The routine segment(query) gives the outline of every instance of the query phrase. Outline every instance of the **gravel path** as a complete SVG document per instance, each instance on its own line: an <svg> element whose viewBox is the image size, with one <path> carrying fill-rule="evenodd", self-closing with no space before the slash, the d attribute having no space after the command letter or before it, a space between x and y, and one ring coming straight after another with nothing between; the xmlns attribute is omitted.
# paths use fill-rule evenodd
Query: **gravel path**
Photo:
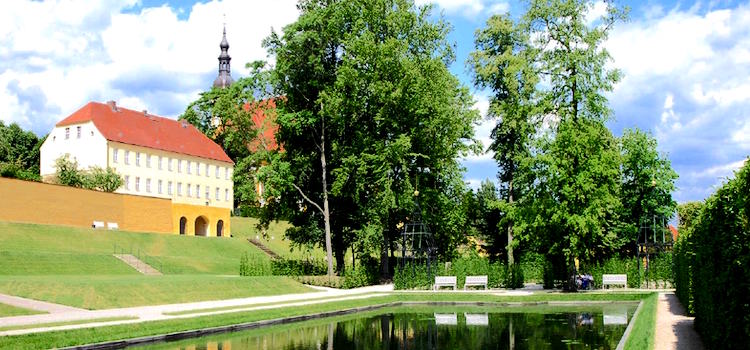
<svg viewBox="0 0 750 350"><path fill-rule="evenodd" d="M665 293L660 293L657 308L655 343L655 350L670 350L674 349L683 350L701 350L705 348L699 336L693 327L693 317L686 316L685 310L673 292L667 292Z"/></svg>
<svg viewBox="0 0 750 350"><path fill-rule="evenodd" d="M46 302L8 295L0 294L0 303L22 308L27 309L50 313L60 313L84 311L85 310L63 305Z"/></svg>
<svg viewBox="0 0 750 350"><path fill-rule="evenodd" d="M291 294L187 303L100 310L85 310L66 307L72 310L47 314L16 316L0 318L0 328L18 326L39 325L41 327L16 330L0 331L0 336L92 327L160 320L182 318L233 312L303 305L353 299L367 298L385 295L381 292L388 292L393 290L393 285L379 285L345 290L317 288L320 292ZM44 327L43 324L92 320L88 323L49 327ZM133 317L138 319L104 322L96 322L97 319L110 318L116 317ZM184 311L197 311L186 315L167 315L168 313L183 312ZM201 310L214 308L232 308L227 310Z"/></svg>

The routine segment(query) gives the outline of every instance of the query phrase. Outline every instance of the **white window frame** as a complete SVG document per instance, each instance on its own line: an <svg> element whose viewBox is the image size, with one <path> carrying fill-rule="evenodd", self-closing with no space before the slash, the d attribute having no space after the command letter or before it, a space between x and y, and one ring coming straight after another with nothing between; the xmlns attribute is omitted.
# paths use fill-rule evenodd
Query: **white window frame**
<svg viewBox="0 0 750 350"><path fill-rule="evenodd" d="M129 150L125 150L124 153L124 164L129 165L129 155L130 151Z"/></svg>
<svg viewBox="0 0 750 350"><path fill-rule="evenodd" d="M135 180L135 190L136 192L140 192L140 177L136 177Z"/></svg>
<svg viewBox="0 0 750 350"><path fill-rule="evenodd" d="M182 161L183 160L179 159L177 161L177 172L180 173L182 172Z"/></svg>
<svg viewBox="0 0 750 350"><path fill-rule="evenodd" d="M186 193L187 197L191 197L192 196L191 193L191 189L192 185L189 183L188 182L186 189Z"/></svg>
<svg viewBox="0 0 750 350"><path fill-rule="evenodd" d="M147 168L151 168L151 155L150 155L146 153L145 155L146 161L146 166Z"/></svg>
<svg viewBox="0 0 750 350"><path fill-rule="evenodd" d="M200 171L200 167L201 163L200 162L196 162L196 175L199 176L201 175Z"/></svg>
<svg viewBox="0 0 750 350"><path fill-rule="evenodd" d="M167 194L171 196L172 196L173 192L172 185L172 181L168 181L168 185L167 188L168 192Z"/></svg>
<svg viewBox="0 0 750 350"><path fill-rule="evenodd" d="M216 201L220 201L220 188L216 187L215 190L215 199Z"/></svg>
<svg viewBox="0 0 750 350"><path fill-rule="evenodd" d="M172 163L173 159L171 158L167 158L167 163L168 171L171 172L173 171L173 167Z"/></svg>
<svg viewBox="0 0 750 350"><path fill-rule="evenodd" d="M65 139L68 140L70 136L70 129L71 128L67 127L65 129Z"/></svg>
<svg viewBox="0 0 750 350"><path fill-rule="evenodd" d="M187 174L191 174L192 173L191 170L191 165L192 165L190 160L188 160L187 163L187 168L186 166L187 172Z"/></svg>
<svg viewBox="0 0 750 350"><path fill-rule="evenodd" d="M225 180L229 180L230 178L230 172L229 168L225 168Z"/></svg>
<svg viewBox="0 0 750 350"><path fill-rule="evenodd" d="M117 148L113 148L113 153L112 155L113 163L118 163L118 150Z"/></svg>
<svg viewBox="0 0 750 350"><path fill-rule="evenodd" d="M206 185L205 188L205 199L210 201L210 187Z"/></svg>
<svg viewBox="0 0 750 350"><path fill-rule="evenodd" d="M140 160L141 152L136 152L135 155L136 153L135 160L135 164L136 166L140 166Z"/></svg>
<svg viewBox="0 0 750 350"><path fill-rule="evenodd" d="M129 175L125 175L124 178L124 186L125 190L130 190L129 183Z"/></svg>
<svg viewBox="0 0 750 350"><path fill-rule="evenodd" d="M177 184L177 191L176 191L178 196L182 196L182 184L183 183L179 182Z"/></svg>
<svg viewBox="0 0 750 350"><path fill-rule="evenodd" d="M163 158L165 157L158 156L158 170L163 170Z"/></svg>
<svg viewBox="0 0 750 350"><path fill-rule="evenodd" d="M217 179L221 177L219 177L219 172L220 168L218 165L215 170L215 176Z"/></svg>
<svg viewBox="0 0 750 350"><path fill-rule="evenodd" d="M229 189L225 189L225 201L229 201Z"/></svg>
<svg viewBox="0 0 750 350"><path fill-rule="evenodd" d="M82 128L81 126L77 126L76 129L77 135L77 139L80 139L82 136Z"/></svg>
<svg viewBox="0 0 750 350"><path fill-rule="evenodd" d="M147 193L151 193L151 178L147 178L146 181L146 191Z"/></svg>
<svg viewBox="0 0 750 350"><path fill-rule="evenodd" d="M196 184L196 191L195 189L196 194L196 198L201 198L200 195L200 185L198 184Z"/></svg>
<svg viewBox="0 0 750 350"><path fill-rule="evenodd" d="M210 177L210 165L207 163L206 162L205 171L206 177Z"/></svg>
<svg viewBox="0 0 750 350"><path fill-rule="evenodd" d="M163 189L162 184L163 186L163 182L160 178L158 181L158 194L162 194L163 193Z"/></svg>

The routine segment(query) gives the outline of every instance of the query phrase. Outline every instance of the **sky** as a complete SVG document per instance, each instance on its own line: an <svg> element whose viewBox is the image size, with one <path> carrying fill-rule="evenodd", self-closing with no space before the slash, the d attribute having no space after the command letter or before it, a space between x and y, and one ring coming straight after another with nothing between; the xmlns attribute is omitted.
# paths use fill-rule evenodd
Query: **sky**
<svg viewBox="0 0 750 350"><path fill-rule="evenodd" d="M234 78L246 75L245 63L268 57L260 42L274 30L279 31L298 17L295 1L284 0L168 1L161 0L43 1L10 0L0 3L0 120L6 123L15 122L41 136L49 132L55 124L88 102L115 100L120 106L175 118L203 91L209 89L217 73L222 26L226 22ZM674 197L679 202L705 199L743 164L750 151L750 4L739 1L645 1L627 1L630 11L629 21L616 24L604 46L613 57L612 66L621 70L624 77L607 96L615 115L608 125L617 137L630 127L646 130L657 138L659 151L669 158L679 177ZM507 12L518 18L525 10L525 2L498 0L416 0L418 4L435 3L435 16L443 16L454 27L448 38L455 44L456 60L449 68L474 94L477 108L485 117L489 92L474 88L466 61L473 48L473 36L492 14ZM490 153L462 158L467 183L474 188L484 179L496 180L497 168ZM475 127L477 138L488 146L490 131L497 121L485 119ZM603 3L595 3L587 14L592 20L602 13Z"/></svg>

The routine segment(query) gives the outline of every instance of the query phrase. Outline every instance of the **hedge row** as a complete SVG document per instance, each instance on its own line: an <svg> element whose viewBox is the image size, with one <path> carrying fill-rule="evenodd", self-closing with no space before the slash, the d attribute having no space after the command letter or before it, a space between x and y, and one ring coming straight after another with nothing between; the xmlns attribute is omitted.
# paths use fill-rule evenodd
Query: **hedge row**
<svg viewBox="0 0 750 350"><path fill-rule="evenodd" d="M675 252L675 277L677 294L685 305L692 308L696 317L695 326L706 344L712 344L712 348L733 349L745 349L750 343L750 163L747 163L736 175L735 179L729 181L707 200L692 230L678 240Z"/></svg>
<svg viewBox="0 0 750 350"><path fill-rule="evenodd" d="M436 262L431 265L429 273L426 264L416 264L396 267L393 279L394 289L429 289L434 282L434 276L438 275L449 276L457 276L457 288L462 289L464 285L466 276L488 275L488 288L522 288L524 281L524 271L518 264L508 268L504 264L497 262L490 263L488 259L475 254L471 254L447 263Z"/></svg>

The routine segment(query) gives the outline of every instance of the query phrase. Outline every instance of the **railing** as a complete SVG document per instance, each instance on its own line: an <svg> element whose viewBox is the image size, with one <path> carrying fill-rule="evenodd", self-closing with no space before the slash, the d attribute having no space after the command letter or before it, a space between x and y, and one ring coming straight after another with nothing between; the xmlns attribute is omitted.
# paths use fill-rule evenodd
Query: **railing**
<svg viewBox="0 0 750 350"><path fill-rule="evenodd" d="M136 264L138 270L143 271L148 266L152 267L163 274L165 274L164 268L162 263L157 259L153 257L148 255L141 251L140 247L135 248L131 247L127 248L117 244L118 243L113 243L113 254L117 255L118 254L122 255L127 254L131 255L137 258L139 260Z"/></svg>

